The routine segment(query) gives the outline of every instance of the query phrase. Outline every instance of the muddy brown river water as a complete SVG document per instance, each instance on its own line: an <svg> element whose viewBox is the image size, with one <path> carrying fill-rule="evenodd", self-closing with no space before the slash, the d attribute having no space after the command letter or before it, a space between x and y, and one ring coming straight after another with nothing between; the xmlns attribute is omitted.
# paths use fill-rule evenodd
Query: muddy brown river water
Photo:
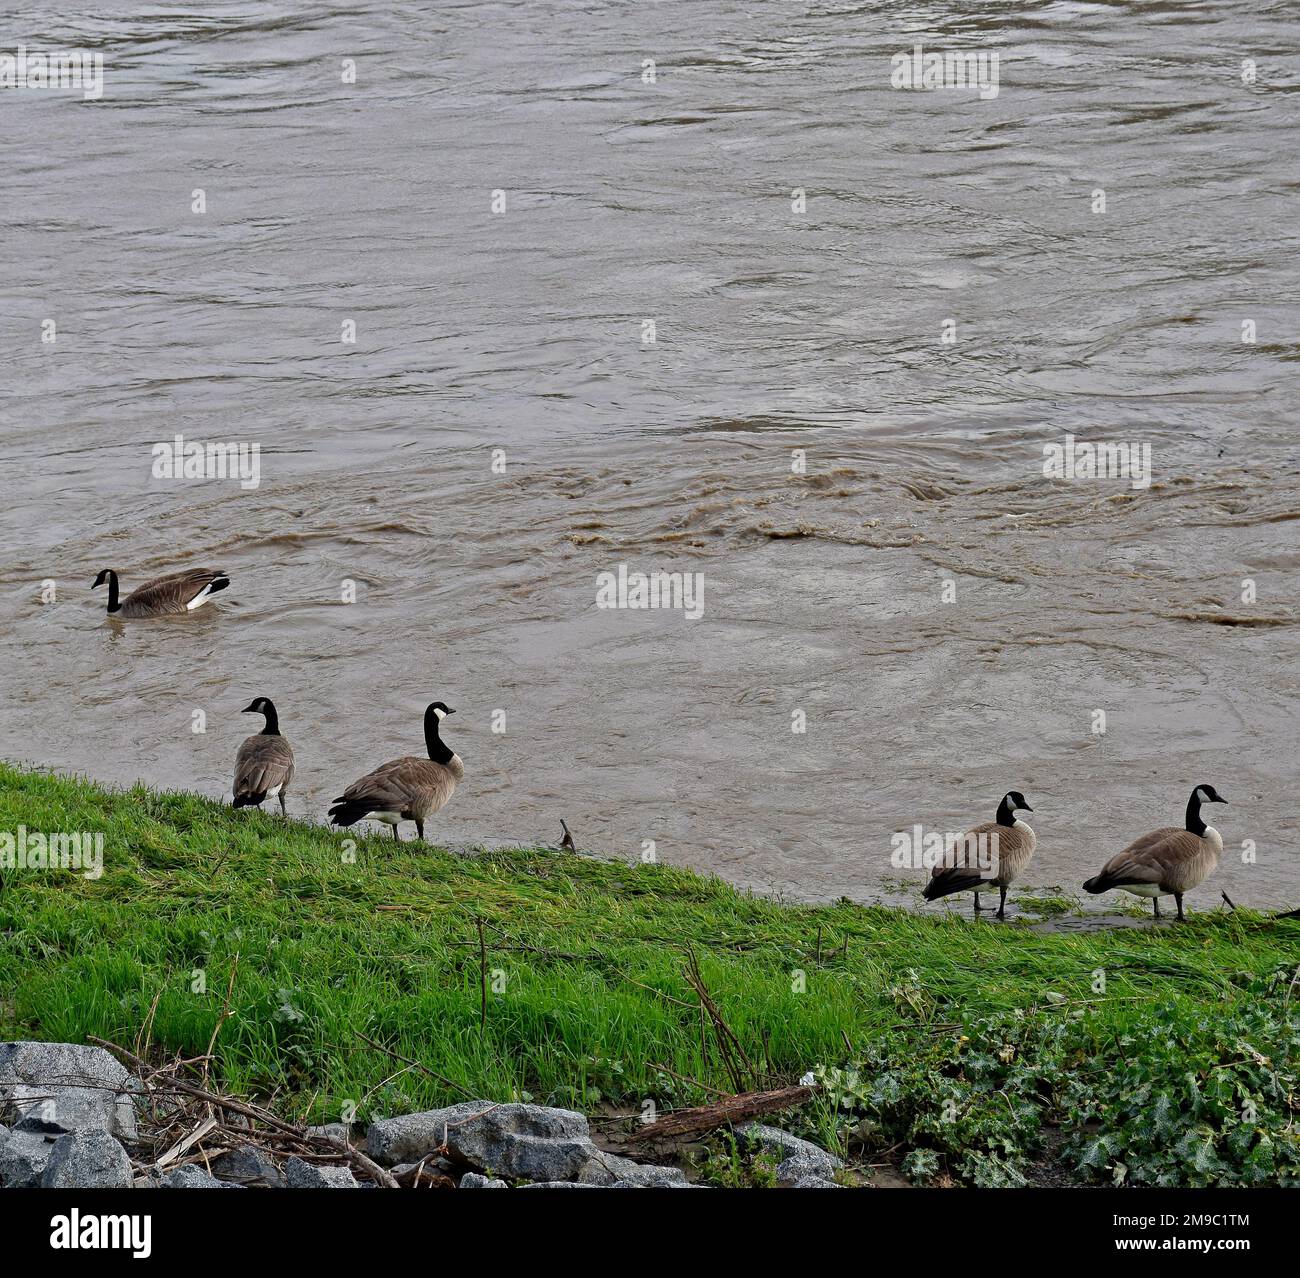
<svg viewBox="0 0 1300 1278"><path fill-rule="evenodd" d="M4 629L3 756L97 777L226 795L250 697L271 695L299 758L289 812L317 819L347 783L381 760L420 748L423 704L440 697L459 711L445 728L468 773L431 837L557 843L563 814L584 849L690 865L792 899L904 899L890 835L915 825L951 832L990 818L1004 790L1026 792L1039 842L1026 887L1077 886L1134 835L1180 819L1191 786L1209 781L1231 801L1212 815L1228 851L1188 906L1299 904L1300 448L1296 417L1300 44L1293 7L1265 3L507 4L159 4L147 18L105 17L104 6L24 4L0 21L4 44L102 52L104 97L41 88L0 89L5 167L0 618ZM141 623L107 621L91 580L112 565L128 587L175 566L224 567L232 587L194 617ZM891 56L916 45L999 54L998 96L890 88ZM153 477L153 448L175 437L259 445L260 482ZM703 574L703 612L598 608L598 581L619 570ZM1150 445L1150 481L1045 477L1044 448L1067 439Z"/></svg>

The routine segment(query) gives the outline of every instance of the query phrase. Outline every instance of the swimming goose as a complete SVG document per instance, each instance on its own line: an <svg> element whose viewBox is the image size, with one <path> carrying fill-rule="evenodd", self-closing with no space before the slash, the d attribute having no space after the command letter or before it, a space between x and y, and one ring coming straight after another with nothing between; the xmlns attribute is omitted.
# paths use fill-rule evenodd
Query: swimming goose
<svg viewBox="0 0 1300 1278"><path fill-rule="evenodd" d="M120 604L118 577L116 570L106 569L100 572L92 585L92 590L107 581L109 586L107 613L128 618L138 618L184 613L201 607L211 595L229 586L229 578L220 570L192 569L152 579L138 587Z"/></svg>
<svg viewBox="0 0 1300 1278"><path fill-rule="evenodd" d="M1187 804L1184 829L1164 827L1142 836L1109 860L1100 873L1082 884L1087 892L1097 894L1115 888L1152 898L1155 917L1161 917L1157 898L1161 895L1174 895L1177 906L1177 919L1184 920L1182 895L1201 883L1217 867L1223 848L1222 836L1200 818L1201 802L1226 803L1212 785L1199 785L1193 790Z"/></svg>
<svg viewBox="0 0 1300 1278"><path fill-rule="evenodd" d="M395 840L401 841L397 825L403 820L414 820L419 839L424 839L424 821L447 803L464 774L463 761L439 737L439 726L442 720L455 712L440 701L429 704L425 711L424 727L428 759L407 756L385 763L350 786L328 811L331 821L340 826L349 826L366 817L391 824Z"/></svg>
<svg viewBox="0 0 1300 1278"><path fill-rule="evenodd" d="M282 813L286 817L285 793L294 773L294 758L290 744L280 733L276 708L268 697L255 698L241 713L259 713L265 715L265 725L261 733L249 737L241 744L236 757L233 791L233 807L259 806L268 798L278 798Z"/></svg>
<svg viewBox="0 0 1300 1278"><path fill-rule="evenodd" d="M984 887L999 887L1000 902L996 917L1004 919L1007 888L1028 865L1036 846L1036 836L1029 825L1014 816L1016 810L1032 811L1021 792L1012 791L1006 794L999 805L995 821L981 825L967 832L946 855L943 863L934 866L923 896L928 901L973 888L975 913L980 912L979 893Z"/></svg>

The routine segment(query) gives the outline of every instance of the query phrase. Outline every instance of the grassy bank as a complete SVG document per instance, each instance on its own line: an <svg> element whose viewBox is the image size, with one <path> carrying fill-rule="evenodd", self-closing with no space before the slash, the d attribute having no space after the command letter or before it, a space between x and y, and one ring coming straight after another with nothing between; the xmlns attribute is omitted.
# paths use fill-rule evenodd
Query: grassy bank
<svg viewBox="0 0 1300 1278"><path fill-rule="evenodd" d="M0 1036L82 1042L90 1034L130 1045L148 1020L156 1047L193 1057L206 1051L239 959L214 1066L228 1090L267 1099L291 1117L336 1118L350 1100L362 1120L476 1096L636 1111L645 1097L672 1108L708 1099L690 1080L728 1091L735 1087L686 977L686 947L694 951L706 987L762 1081L791 1080L819 1065L843 1109L822 1098L792 1121L861 1165L898 1160L917 1182L1019 1183L1024 1177L1184 1184L1300 1182L1297 1081L1300 925L1243 911L1192 916L1187 925L1069 934L859 906L792 907L745 895L719 881L667 867L604 862L535 849L464 858L385 836L358 840L351 864L343 835L181 794L122 792L0 765L0 830L103 832L105 872L96 882L70 872L6 870L0 894ZM405 1072L361 1034L425 1065Z"/></svg>

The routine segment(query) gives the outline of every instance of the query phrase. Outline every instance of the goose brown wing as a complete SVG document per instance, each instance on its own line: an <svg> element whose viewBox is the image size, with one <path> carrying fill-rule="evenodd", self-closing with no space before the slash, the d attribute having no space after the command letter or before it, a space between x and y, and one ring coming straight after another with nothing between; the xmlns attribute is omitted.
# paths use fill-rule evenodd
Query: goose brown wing
<svg viewBox="0 0 1300 1278"><path fill-rule="evenodd" d="M426 762L412 756L385 762L352 784L333 802L348 805L367 804L371 810L388 811L400 811L405 801L405 778L409 773L410 766Z"/></svg>
<svg viewBox="0 0 1300 1278"><path fill-rule="evenodd" d="M1175 827L1164 827L1142 836L1109 860L1098 877L1114 887L1129 884L1159 884L1168 874L1171 869L1198 855L1202 849L1201 840L1189 831Z"/></svg>
<svg viewBox="0 0 1300 1278"><path fill-rule="evenodd" d="M1011 833L1007 828L993 822L978 826L968 831L945 852L943 860L932 868L930 880L923 894L928 901L970 888L988 881L996 872L996 868L986 863L981 864L981 858L990 845L989 839L994 832Z"/></svg>
<svg viewBox="0 0 1300 1278"><path fill-rule="evenodd" d="M149 580L134 590L123 603L122 612L130 614L156 614L185 612L193 599L209 587L222 588L229 581L223 571L203 568L183 571Z"/></svg>
<svg viewBox="0 0 1300 1278"><path fill-rule="evenodd" d="M292 750L286 738L278 735L258 734L245 739L237 752L234 781L234 794L236 799L247 798L260 802L267 792L277 786L286 787L293 776L294 763Z"/></svg>

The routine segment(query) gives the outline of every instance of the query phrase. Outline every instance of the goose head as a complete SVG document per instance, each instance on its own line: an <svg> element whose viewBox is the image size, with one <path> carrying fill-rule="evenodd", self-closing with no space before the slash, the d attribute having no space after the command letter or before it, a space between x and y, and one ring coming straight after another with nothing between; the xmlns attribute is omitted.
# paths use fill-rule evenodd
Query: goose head
<svg viewBox="0 0 1300 1278"><path fill-rule="evenodd" d="M999 805L996 819L999 824L1005 826L1011 826L1015 824L1016 819L1014 814L1016 810L1033 811L1025 799L1022 793L1018 791L1011 791L1006 793Z"/></svg>

